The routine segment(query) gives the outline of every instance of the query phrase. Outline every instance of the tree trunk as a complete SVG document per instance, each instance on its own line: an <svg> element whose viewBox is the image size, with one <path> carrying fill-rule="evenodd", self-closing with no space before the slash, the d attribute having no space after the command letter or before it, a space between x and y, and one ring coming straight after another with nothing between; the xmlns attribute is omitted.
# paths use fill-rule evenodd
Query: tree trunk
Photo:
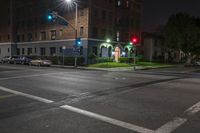
<svg viewBox="0 0 200 133"><path fill-rule="evenodd" d="M192 61L192 57L190 52L188 55L187 53L187 59L186 64L190 65Z"/></svg>

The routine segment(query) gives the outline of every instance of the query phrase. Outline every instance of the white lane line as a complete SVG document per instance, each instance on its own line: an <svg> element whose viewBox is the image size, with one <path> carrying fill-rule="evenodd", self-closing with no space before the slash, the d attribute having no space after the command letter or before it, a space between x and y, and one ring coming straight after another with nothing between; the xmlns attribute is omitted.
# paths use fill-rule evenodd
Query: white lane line
<svg viewBox="0 0 200 133"><path fill-rule="evenodd" d="M62 105L64 106L60 106L60 108L64 109L80 114L99 120L109 123L113 125L119 126L127 129L141 133L154 133L154 131L149 129L148 129L135 125L125 122L111 118L104 116L94 113L84 110L77 108L67 105Z"/></svg>
<svg viewBox="0 0 200 133"><path fill-rule="evenodd" d="M16 96L15 94L10 94L6 95L0 96L0 99L4 99Z"/></svg>
<svg viewBox="0 0 200 133"><path fill-rule="evenodd" d="M32 99L45 103L53 103L54 101L43 98L36 96L28 94L13 90L3 87L0 86L0 90L8 92L13 94L22 96Z"/></svg>
<svg viewBox="0 0 200 133"><path fill-rule="evenodd" d="M170 133L183 124L187 121L187 119L181 118L177 118L179 117L176 118L169 122L164 125L155 131L155 133Z"/></svg>
<svg viewBox="0 0 200 133"><path fill-rule="evenodd" d="M15 79L26 78L36 77L41 76L47 76L53 74L61 74L64 72L61 72L57 73L53 73L39 74L30 75L20 76L10 77L4 78L0 78L0 81L3 80Z"/></svg>
<svg viewBox="0 0 200 133"><path fill-rule="evenodd" d="M188 109L183 113L186 113L188 115L193 115L199 112L200 110L200 102L198 102L198 103L194 105Z"/></svg>

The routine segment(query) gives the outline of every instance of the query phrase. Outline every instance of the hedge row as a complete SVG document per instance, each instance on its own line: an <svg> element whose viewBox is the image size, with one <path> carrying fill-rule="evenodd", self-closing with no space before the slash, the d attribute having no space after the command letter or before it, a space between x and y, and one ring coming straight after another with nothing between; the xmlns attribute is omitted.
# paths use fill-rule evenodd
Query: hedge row
<svg viewBox="0 0 200 133"><path fill-rule="evenodd" d="M63 56L30 56L33 58L38 58L50 60L52 63L52 64L59 65L63 64ZM75 57L70 57L66 56L65 58L64 56L64 64L67 65L74 65L75 59ZM84 61L85 61L84 57L77 57L77 64L80 65L84 65Z"/></svg>
<svg viewBox="0 0 200 133"><path fill-rule="evenodd" d="M134 62L134 58L132 56L131 58L127 57L120 57L119 60L120 63L133 63ZM137 61L142 61L144 59L140 57L135 57L137 63Z"/></svg>

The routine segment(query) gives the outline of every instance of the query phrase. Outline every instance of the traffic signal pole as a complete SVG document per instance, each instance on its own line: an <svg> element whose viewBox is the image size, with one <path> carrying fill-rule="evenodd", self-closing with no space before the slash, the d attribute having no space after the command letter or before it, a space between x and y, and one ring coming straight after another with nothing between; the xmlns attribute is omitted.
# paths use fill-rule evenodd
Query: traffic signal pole
<svg viewBox="0 0 200 133"><path fill-rule="evenodd" d="M77 33L78 27L77 29L78 25L78 7L77 3L74 2L74 3L76 7L75 21L75 25L74 27L71 23L67 22L69 21L67 20L63 17L59 15L58 14L58 13L53 11L52 13L49 13L53 16L48 16L48 19L53 20L51 19L55 19L52 17L57 17L61 19L71 26L74 30L75 32L75 44L77 39L78 34L77 36L78 32ZM77 67L77 60L78 56L77 58L77 53L75 53L75 56L74 67Z"/></svg>
<svg viewBox="0 0 200 133"><path fill-rule="evenodd" d="M134 47L134 70L136 70L136 47Z"/></svg>
<svg viewBox="0 0 200 133"><path fill-rule="evenodd" d="M79 33L77 31L78 27L77 29L78 21L78 7L77 3L74 2L76 7L76 11L75 24L75 43L78 41L76 41L77 39L77 34ZM74 67L77 67L77 53L75 53L75 60ZM76 45L77 44L75 44L75 45Z"/></svg>

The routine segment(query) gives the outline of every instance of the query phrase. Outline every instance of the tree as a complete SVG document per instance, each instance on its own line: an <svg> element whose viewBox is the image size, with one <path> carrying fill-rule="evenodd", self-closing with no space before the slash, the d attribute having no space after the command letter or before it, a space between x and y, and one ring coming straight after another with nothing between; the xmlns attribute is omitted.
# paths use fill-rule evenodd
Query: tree
<svg viewBox="0 0 200 133"><path fill-rule="evenodd" d="M171 16L168 21L165 27L164 34L166 43L168 46L170 48L174 50L180 50L184 52L187 56L187 57L189 61L193 55L199 55L200 53L200 29L199 18L196 18L186 13L178 13L176 14ZM189 63L191 61L187 62Z"/></svg>

